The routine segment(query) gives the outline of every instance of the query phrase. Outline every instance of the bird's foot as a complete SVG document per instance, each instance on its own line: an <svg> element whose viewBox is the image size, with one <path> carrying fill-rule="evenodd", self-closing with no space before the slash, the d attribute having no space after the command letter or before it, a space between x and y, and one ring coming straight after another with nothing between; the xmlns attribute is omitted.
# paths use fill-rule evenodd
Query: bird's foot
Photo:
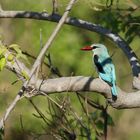
<svg viewBox="0 0 140 140"><path fill-rule="evenodd" d="M113 103L117 100L117 96L112 95L112 97L111 98L107 98L108 103Z"/></svg>

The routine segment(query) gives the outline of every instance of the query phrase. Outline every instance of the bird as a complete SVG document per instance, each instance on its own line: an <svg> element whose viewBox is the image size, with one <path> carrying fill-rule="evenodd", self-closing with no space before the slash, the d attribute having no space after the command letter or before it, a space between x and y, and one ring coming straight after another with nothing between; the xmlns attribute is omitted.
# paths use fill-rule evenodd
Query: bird
<svg viewBox="0 0 140 140"><path fill-rule="evenodd" d="M91 44L93 45L83 47L82 49L81 47L81 50L86 51L93 51L93 61L96 67L96 69L99 75L99 78L106 82L111 88L111 92L113 97L117 97L118 94L116 86L116 80L115 67L109 54L107 49L105 45L101 44Z"/></svg>

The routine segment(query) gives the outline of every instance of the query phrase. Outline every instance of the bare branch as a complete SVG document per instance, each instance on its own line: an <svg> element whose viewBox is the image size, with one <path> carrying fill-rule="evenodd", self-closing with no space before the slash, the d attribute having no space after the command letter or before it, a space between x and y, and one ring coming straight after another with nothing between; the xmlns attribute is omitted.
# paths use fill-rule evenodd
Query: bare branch
<svg viewBox="0 0 140 140"><path fill-rule="evenodd" d="M24 90L25 92L27 85L28 87L29 82L33 79L33 82L35 83L36 79L34 80L33 78L36 76L33 77L33 76L37 69L40 65L43 58L47 50L50 46L54 39L64 23L72 7L76 0L70 0L70 1L62 17L56 27L54 31L45 45L42 49L33 65L29 73L29 78L30 76L29 80L26 80L23 85L21 89L18 93L18 94L15 99L12 103L8 108L5 114L1 120L0 125L0 129L4 128L4 123L10 114L13 109L16 105L16 104L23 96Z"/></svg>
<svg viewBox="0 0 140 140"><path fill-rule="evenodd" d="M1 118L0 125L0 129L3 129L5 125L5 121L6 121L11 111L13 110L17 103L22 97L18 95L17 95L13 101L10 105L6 110L6 112L2 119Z"/></svg>
<svg viewBox="0 0 140 140"><path fill-rule="evenodd" d="M100 25L99 25L89 22L79 19L68 17L65 22L66 24L81 28L95 32L96 32L103 35L107 37L116 43L123 51L127 57L130 63L132 69L133 75L137 77L139 75L140 71L140 65L137 57L133 51L128 45L120 36L115 33L114 33L110 30L105 28ZM50 15L46 12L39 13L39 12L21 11L1 11L0 14L0 18L24 18L33 19L42 20L46 20L54 22L59 22L59 21L61 18L61 16L57 14Z"/></svg>
<svg viewBox="0 0 140 140"><path fill-rule="evenodd" d="M92 94L95 94L95 92L104 96L108 100L112 107L119 109L134 108L139 108L140 106L140 91L135 92L127 93L124 91L122 91L118 86L117 88L118 92L118 96L116 101L113 101L112 99L110 86L99 78L94 79L93 77L76 76L74 77L65 77L53 79L48 79L43 82L41 86L39 85L41 84L41 80L38 80L36 83L36 89L39 89L39 86L41 92L43 92L47 94L53 93L70 92L82 92L86 91L93 92Z"/></svg>
<svg viewBox="0 0 140 140"><path fill-rule="evenodd" d="M75 76L77 77L65 77L53 79L44 80L40 79L37 80L35 87L37 91L43 92L47 94L51 93L62 92L67 92L67 91L71 92L75 92L79 91L82 92L86 91L95 92L93 91L98 92L104 96L109 100L112 98L110 92L111 94L110 88L106 83L99 79L95 79L91 77ZM117 98L116 102L111 102L111 105L114 107L119 109L119 108L123 109L124 108L136 108L140 107L140 93L139 95L140 91L129 93L127 93L118 88L119 93L118 100ZM20 64L20 69L19 68L15 62L14 65L8 62L6 66L9 70L11 70L16 74L22 76L21 71L21 69L24 69L28 75L30 70L21 62L17 60L18 62L18 64L19 66ZM140 89L140 77L134 77L133 84L137 89ZM39 93L37 92L35 95L36 95ZM32 84L31 82L30 84Z"/></svg>
<svg viewBox="0 0 140 140"><path fill-rule="evenodd" d="M99 103L94 102L92 99L88 98L87 99L87 103L91 106L99 110L104 110L104 106L99 104ZM79 94L78 94L84 101L85 99L85 97L83 95Z"/></svg>
<svg viewBox="0 0 140 140"><path fill-rule="evenodd" d="M110 92L111 94L110 87L106 83L99 79L95 79L92 77L76 76L74 77L65 77L53 79L49 79L45 80L42 82L42 79L38 79L36 83L35 87L37 91L43 92L47 94L59 92L76 92L80 91L81 92L87 91L91 92L98 92L98 94L100 94L104 96L110 101L111 97L112 99ZM128 108L136 108L140 107L140 91L135 92L127 93L118 88L119 93L118 98L115 102L110 102L110 104L114 107L119 109ZM140 88L140 78L134 77L134 79L133 83L135 87ZM20 72L18 70L18 67L15 66L17 65L12 65L8 64L7 66L10 70L14 69L14 72L16 73ZM26 68L26 69L28 73L29 69L25 67L23 63L19 61L20 67ZM38 93L34 94L37 95ZM92 93L94 94L96 93ZM20 64L21 63L23 64Z"/></svg>
<svg viewBox="0 0 140 140"><path fill-rule="evenodd" d="M127 44L120 36L105 28L99 25L94 24L86 21L74 18L67 18L69 12L73 4L76 0L71 0L70 3L67 8L66 11L62 17L61 16L56 14L50 15L45 12L41 13L36 12L20 11L4 11L0 10L0 18L25 18L42 20L46 20L54 22L59 22L59 23L56 28L52 35L48 41L42 49L42 50L30 71L24 64L19 61L17 66L16 62L13 66L8 63L7 64L7 68L14 72L20 77L22 77L21 71L22 67L30 76L35 84L35 90L39 90L42 94L42 92L46 94L54 93L59 92L59 93L64 92L78 92L78 91L82 92L86 91L95 92L104 96L109 102L111 106L118 109L135 108L140 108L140 91L135 92L127 93L123 91L118 87L118 90L119 94L116 101L112 101L111 92L109 85L99 79L95 79L91 77L76 76L74 77L65 77L53 79L44 80L42 84L42 80L38 79L34 80L34 73L36 69L40 64L47 50L50 46L64 22L67 24L71 25L92 31L103 35L109 38L115 42L124 52L128 59L132 68L133 73L134 77L133 83L136 88L140 90L140 65L138 61L137 57L130 47ZM23 96L22 96L26 86L30 86L30 85L29 81L26 81L24 85L15 99L6 111L5 115L3 117L0 122L0 128L4 128L4 123L8 117L10 113L14 108L16 104ZM34 96L39 94L37 91ZM20 65L20 69L19 67L18 65Z"/></svg>
<svg viewBox="0 0 140 140"><path fill-rule="evenodd" d="M57 34L61 28L65 21L72 7L76 0L71 0L66 9L64 13L56 27L52 34L48 40L38 56L31 70L30 75L34 75L33 74L38 66L39 66L46 52L55 38Z"/></svg>
<svg viewBox="0 0 140 140"><path fill-rule="evenodd" d="M57 13L58 11L58 0L52 0L53 9L52 13Z"/></svg>

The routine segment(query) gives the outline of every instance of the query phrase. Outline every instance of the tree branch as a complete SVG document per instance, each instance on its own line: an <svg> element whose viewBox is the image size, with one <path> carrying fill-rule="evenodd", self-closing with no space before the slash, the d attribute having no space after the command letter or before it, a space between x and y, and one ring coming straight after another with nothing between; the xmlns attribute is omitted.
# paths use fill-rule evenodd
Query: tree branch
<svg viewBox="0 0 140 140"><path fill-rule="evenodd" d="M86 91L91 92L97 92L105 97L109 101L112 106L118 109L131 108L139 108L140 106L140 91L135 92L127 93L123 91L118 87L119 94L117 99L115 102L111 102L112 100L110 87L106 83L99 79L95 79L92 77L77 76L73 77L64 77L60 78L43 80L41 79L36 79L36 86L35 84L36 91L39 91L48 94L66 92L78 92L78 91L82 92ZM30 71L21 61L17 60L16 61L18 62L18 66L17 63L12 64L9 62L7 62L6 67L8 69L11 71L12 71L17 75L22 76L21 71L22 70L24 69L28 75ZM137 86L139 90L140 87L140 81L138 78L134 77L133 83L136 88ZM30 96L34 96L39 94L39 92L37 92L33 95L28 95ZM33 84L31 83L29 84L32 84L28 86L30 86ZM20 65L20 70L19 68ZM33 76L34 78L34 75ZM24 80L24 77L23 78Z"/></svg>
<svg viewBox="0 0 140 140"><path fill-rule="evenodd" d="M46 43L40 52L32 67L30 71L30 79L26 81L23 85L24 88L26 88L26 86L30 83L28 82L32 81L32 77L35 72L36 71L39 66L40 68L41 63L46 52L51 45L56 36L64 23L72 7L76 0L70 0L69 4L68 5L65 10L64 14L63 15L59 21L56 27ZM24 93L20 93L21 95Z"/></svg>
<svg viewBox="0 0 140 140"><path fill-rule="evenodd" d="M36 78L35 80L33 76L35 72L40 65L43 58L47 50L50 46L54 39L64 23L72 7L76 0L70 0L70 1L64 13L56 27L49 39L46 43L44 47L42 49L34 63L29 73L29 77L30 77L28 81L27 78L23 85L21 89L18 93L14 100L10 105L6 111L5 115L3 117L0 122L0 129L4 129L4 123L7 119L9 115L16 105L16 103L23 97L23 93L28 89L26 89L27 87L30 83L30 81L33 81L33 84L37 83L36 82Z"/></svg>
<svg viewBox="0 0 140 140"><path fill-rule="evenodd" d="M110 30L105 28L100 25L94 24L90 22L89 22L79 19L68 17L65 22L66 24L81 28L95 32L96 32L103 35L107 37L117 44L123 51L127 57L131 66L133 74L133 75L137 77L139 75L140 71L140 65L138 61L137 57L133 51L129 46L120 36L115 33L114 33ZM59 21L61 18L61 16L57 14L54 14L50 15L46 12L38 13L40 12L23 11L0 11L0 18L24 18L33 19L42 20L46 20L54 22L59 22Z"/></svg>
<svg viewBox="0 0 140 140"><path fill-rule="evenodd" d="M38 80L36 83L36 89L40 91L41 92L48 94L54 93L69 92L84 92L86 91L91 92L96 92L99 94L103 95L108 100L112 107L119 109L134 108L139 108L140 106L140 91L135 92L127 93L119 88L120 87L117 87L118 93L117 100L115 101L112 100L111 90L109 85L100 79L98 78L89 77L79 76L76 76L72 77L65 77L53 79L48 79L42 82L42 80ZM94 94L96 93L92 93ZM37 93L36 95L38 95Z"/></svg>
<svg viewBox="0 0 140 140"><path fill-rule="evenodd" d="M127 93L123 91L118 87L119 96L118 94L117 100L113 101L111 95L111 91L109 85L107 84L103 81L99 79L95 79L91 77L76 76L74 77L67 77L52 79L48 79L42 82L42 80L38 79L37 80L35 84L35 89L40 92L36 92L33 96L43 92L44 93L49 94L59 92L57 93L66 92L82 92L86 91L93 92L97 92L105 97L109 102L111 106L118 109L135 108L139 108L140 106L140 91L135 92ZM69 6L67 13L64 18L62 23L58 26L62 27L60 26L65 22L67 24L85 29L101 34L109 38L113 41L123 50L129 61L133 72L134 78L133 82L134 86L138 89L140 89L140 65L138 61L137 57L130 47L127 44L120 36L105 28L99 25L94 24L86 21L74 18L66 18L70 7ZM56 14L50 15L45 12L40 13L36 12L20 11L0 11L0 18L25 18L42 20L46 20L54 22L59 22L62 17L61 16ZM0 128L4 127L4 121L6 120L10 113L13 109L18 101L20 100L21 96L17 95L17 96L13 102L6 111L6 112L3 118L1 119L0 124ZM17 75L22 76L21 71L18 66L19 65L14 64L12 67L9 62L8 64L7 62L7 68L11 70L17 74ZM44 54L50 45L60 28L58 28L51 41L47 43L46 44L44 48L45 48L42 54L38 60L40 60L33 65L36 67L38 66L38 62L43 58ZM34 74L35 68L32 68L31 72L31 74L29 69L25 67L25 65L19 61L17 62L20 63L20 67L26 70L29 75L30 75ZM25 89L22 89L22 93L23 91ZM76 0L72 0L73 2ZM26 84L29 86L31 85Z"/></svg>
<svg viewBox="0 0 140 140"><path fill-rule="evenodd" d="M3 129L5 124L5 119L6 121L10 113L15 107L17 103L23 96L22 97L18 95L17 95L13 101L10 105L6 110L4 115L0 121L0 130Z"/></svg>

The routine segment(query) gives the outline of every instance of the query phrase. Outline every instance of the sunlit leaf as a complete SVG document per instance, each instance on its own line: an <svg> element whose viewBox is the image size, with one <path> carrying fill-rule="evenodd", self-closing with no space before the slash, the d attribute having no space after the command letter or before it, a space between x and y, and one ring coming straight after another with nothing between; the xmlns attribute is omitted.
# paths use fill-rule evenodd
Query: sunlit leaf
<svg viewBox="0 0 140 140"><path fill-rule="evenodd" d="M0 60L0 71L2 71L6 64L6 58L4 57L3 56Z"/></svg>
<svg viewBox="0 0 140 140"><path fill-rule="evenodd" d="M14 49L17 53L18 54L22 53L22 52L19 45L15 44L13 44L8 47Z"/></svg>
<svg viewBox="0 0 140 140"><path fill-rule="evenodd" d="M9 54L7 58L7 59L9 62L13 61L14 57L14 55L13 54Z"/></svg>
<svg viewBox="0 0 140 140"><path fill-rule="evenodd" d="M11 48L16 51L17 55L16 53L16 58L20 58L26 60L29 64L28 57L27 59L26 55L23 54L21 48L20 50L20 46L16 44L13 44L8 47Z"/></svg>
<svg viewBox="0 0 140 140"><path fill-rule="evenodd" d="M21 72L23 77L27 80L29 80L29 77L27 73L25 72L27 71L22 70L22 72Z"/></svg>

